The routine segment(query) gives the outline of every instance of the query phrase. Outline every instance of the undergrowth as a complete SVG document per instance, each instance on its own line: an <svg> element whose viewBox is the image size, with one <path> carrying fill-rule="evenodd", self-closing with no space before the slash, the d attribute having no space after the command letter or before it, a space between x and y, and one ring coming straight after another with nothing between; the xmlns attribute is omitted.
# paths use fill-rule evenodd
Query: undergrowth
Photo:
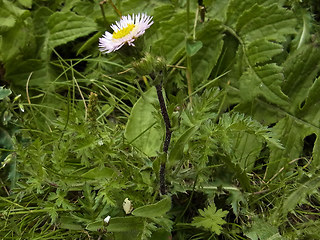
<svg viewBox="0 0 320 240"><path fill-rule="evenodd" d="M138 0L108 1L55 0L22 0L16 1L0 0L0 81L1 116L0 133L1 161L0 178L0 239L275 239L319 239L320 209L320 153L320 119L318 94L320 87L319 8L315 1L210 0L204 1L142 1ZM166 60L166 68L164 85L167 108L171 122L172 138L166 158L166 182L168 195L159 194L159 172L164 156L162 152L165 131L152 74L140 76L130 58L114 53L103 55L98 50L98 39L119 16L143 11L153 17L154 24L144 33L144 51Z"/></svg>

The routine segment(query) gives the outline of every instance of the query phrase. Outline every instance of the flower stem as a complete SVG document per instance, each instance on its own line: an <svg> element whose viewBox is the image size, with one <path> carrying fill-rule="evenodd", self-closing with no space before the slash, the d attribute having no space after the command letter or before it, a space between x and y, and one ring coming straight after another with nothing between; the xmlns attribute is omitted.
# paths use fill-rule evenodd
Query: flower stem
<svg viewBox="0 0 320 240"><path fill-rule="evenodd" d="M171 125L167 110L163 96L162 91L162 84L157 84L159 85L156 85L157 94L161 110L161 112L165 125L166 131L165 140L163 146L163 152L165 153L164 160L161 161L159 177L160 181L160 193L165 196L166 192L165 174L166 160L169 146L171 138L172 131L171 130Z"/></svg>

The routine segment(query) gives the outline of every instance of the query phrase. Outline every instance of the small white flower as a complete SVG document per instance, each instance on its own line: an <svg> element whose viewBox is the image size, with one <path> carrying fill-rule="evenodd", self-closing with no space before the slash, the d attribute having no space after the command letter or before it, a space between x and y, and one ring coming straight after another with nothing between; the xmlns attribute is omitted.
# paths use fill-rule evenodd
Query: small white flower
<svg viewBox="0 0 320 240"><path fill-rule="evenodd" d="M134 43L135 39L144 34L146 29L148 29L153 23L152 18L144 13L140 14L134 15L136 14L124 16L118 21L110 26L114 31L112 34L107 31L105 33L99 40L99 50L104 53L109 53L115 51L119 49L126 43L130 46L135 46Z"/></svg>
<svg viewBox="0 0 320 240"><path fill-rule="evenodd" d="M131 213L133 209L133 205L131 201L127 198L126 198L123 203L123 210L124 210L126 214L130 214Z"/></svg>
<svg viewBox="0 0 320 240"><path fill-rule="evenodd" d="M108 224L111 218L111 216L107 216L104 220L105 223Z"/></svg>

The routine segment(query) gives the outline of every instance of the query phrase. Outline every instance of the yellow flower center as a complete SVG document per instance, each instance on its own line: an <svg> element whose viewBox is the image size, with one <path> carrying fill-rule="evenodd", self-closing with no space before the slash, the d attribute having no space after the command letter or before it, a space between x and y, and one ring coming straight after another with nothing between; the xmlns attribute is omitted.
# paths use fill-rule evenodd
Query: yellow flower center
<svg viewBox="0 0 320 240"><path fill-rule="evenodd" d="M135 26L134 24L128 24L127 27L121 29L115 32L112 33L114 34L112 34L114 39L119 39L127 35L132 31Z"/></svg>

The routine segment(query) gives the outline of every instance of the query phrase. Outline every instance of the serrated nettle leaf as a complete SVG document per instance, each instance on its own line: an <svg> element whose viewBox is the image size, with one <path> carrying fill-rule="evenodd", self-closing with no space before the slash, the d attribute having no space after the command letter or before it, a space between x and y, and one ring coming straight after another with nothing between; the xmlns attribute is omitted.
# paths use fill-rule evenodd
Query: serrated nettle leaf
<svg viewBox="0 0 320 240"><path fill-rule="evenodd" d="M208 79L210 75L220 56L223 44L223 34L220 22L216 21L211 21L204 24L203 28L197 33L197 40L202 42L202 48L198 50L196 54L191 58L192 64L192 76L194 84L196 85Z"/></svg>
<svg viewBox="0 0 320 240"><path fill-rule="evenodd" d="M312 86L313 82L317 75L320 69L320 49L310 44L303 46L292 53L283 64L284 74L286 80L283 84L282 88L284 93L290 98L291 103L290 112L293 113L297 111L302 103L306 98L310 87Z"/></svg>
<svg viewBox="0 0 320 240"><path fill-rule="evenodd" d="M271 60L275 55L280 54L283 50L283 49L282 45L277 43L268 41L265 39L260 39L250 43L247 47L247 49L246 53L248 57L248 59L251 65L254 66L257 64L266 62Z"/></svg>
<svg viewBox="0 0 320 240"><path fill-rule="evenodd" d="M234 141L232 149L233 149L232 160L234 163L239 165L241 169L242 169L246 172L251 172L258 157L262 149L262 144L263 142L261 138L259 139L256 134L251 134L244 132L240 132L234 135Z"/></svg>
<svg viewBox="0 0 320 240"><path fill-rule="evenodd" d="M74 40L80 37L85 36L97 30L97 26L93 19L82 16L77 15L72 12L56 12L49 17L48 22L48 28L50 32L49 40L48 45L53 48L66 43Z"/></svg>
<svg viewBox="0 0 320 240"><path fill-rule="evenodd" d="M312 86L308 89L307 93L307 97L305 99L304 105L299 110L296 114L296 116L312 124L317 127L320 127L320 100L319 96L320 90L320 77L318 77L314 82Z"/></svg>
<svg viewBox="0 0 320 240"><path fill-rule="evenodd" d="M251 101L255 99L253 98L259 97L263 97L268 101L277 105L284 106L288 106L288 97L282 92L280 87L284 80L284 77L282 72L282 68L273 63L274 64L268 64L263 66L253 67L248 69L241 77L239 81L240 83L240 92L241 96L244 101Z"/></svg>
<svg viewBox="0 0 320 240"><path fill-rule="evenodd" d="M226 18L227 11L229 0L204 0L203 3L205 7L205 19L203 20L207 21L208 19L212 19L222 21L220 22L225 22Z"/></svg>
<svg viewBox="0 0 320 240"><path fill-rule="evenodd" d="M234 26L236 23L238 19L245 10L249 9L255 4L261 4L267 1L262 0L245 0L241 1L235 0L230 0L229 3L227 11L227 24L230 25Z"/></svg>
<svg viewBox="0 0 320 240"><path fill-rule="evenodd" d="M164 56L167 61L171 64L175 62L176 56L181 55L181 53L185 48L185 42L187 26L186 21L187 16L186 13L175 13L170 20L161 22L159 32L161 35L161 39L156 42L152 45L152 51L157 55ZM190 20L194 17L191 13ZM190 28L192 26L190 22Z"/></svg>
<svg viewBox="0 0 320 240"><path fill-rule="evenodd" d="M269 179L277 173L281 167L285 166L288 162L299 157L302 151L303 147L303 139L308 135L308 126L304 125L302 121L297 121L294 117L288 116L278 122L272 129L272 130L276 135L281 136L280 140L284 147L284 149L276 149L272 146L270 146L271 151L265 177Z"/></svg>
<svg viewBox="0 0 320 240"><path fill-rule="evenodd" d="M171 206L171 198L168 196L165 197L165 198L158 202L154 204L146 205L135 209L132 213L132 215L142 217L146 217L150 218L163 216L170 210Z"/></svg>
<svg viewBox="0 0 320 240"><path fill-rule="evenodd" d="M136 147L147 155L150 156L157 156L161 150L162 142L162 137L164 133L162 123L160 118L156 114L159 109L155 109L158 104L158 100L157 96L156 89L153 87L145 93L143 95L135 104L132 109L132 111L128 120L125 132L125 136L129 143Z"/></svg>
<svg viewBox="0 0 320 240"><path fill-rule="evenodd" d="M243 39L247 42L251 42L255 40L263 38L267 40L272 40L276 41L281 42L286 40L285 35L297 33L295 29L297 24L296 19L294 15L291 11L281 8L275 4L267 7L260 6L256 4L254 6L244 12L238 20L236 26L236 30Z"/></svg>
<svg viewBox="0 0 320 240"><path fill-rule="evenodd" d="M287 239L285 238L280 235L277 227L272 225L264 220L263 219L255 218L251 228L245 230L245 235L251 239L252 240L257 240L261 239L270 240L283 240Z"/></svg>

